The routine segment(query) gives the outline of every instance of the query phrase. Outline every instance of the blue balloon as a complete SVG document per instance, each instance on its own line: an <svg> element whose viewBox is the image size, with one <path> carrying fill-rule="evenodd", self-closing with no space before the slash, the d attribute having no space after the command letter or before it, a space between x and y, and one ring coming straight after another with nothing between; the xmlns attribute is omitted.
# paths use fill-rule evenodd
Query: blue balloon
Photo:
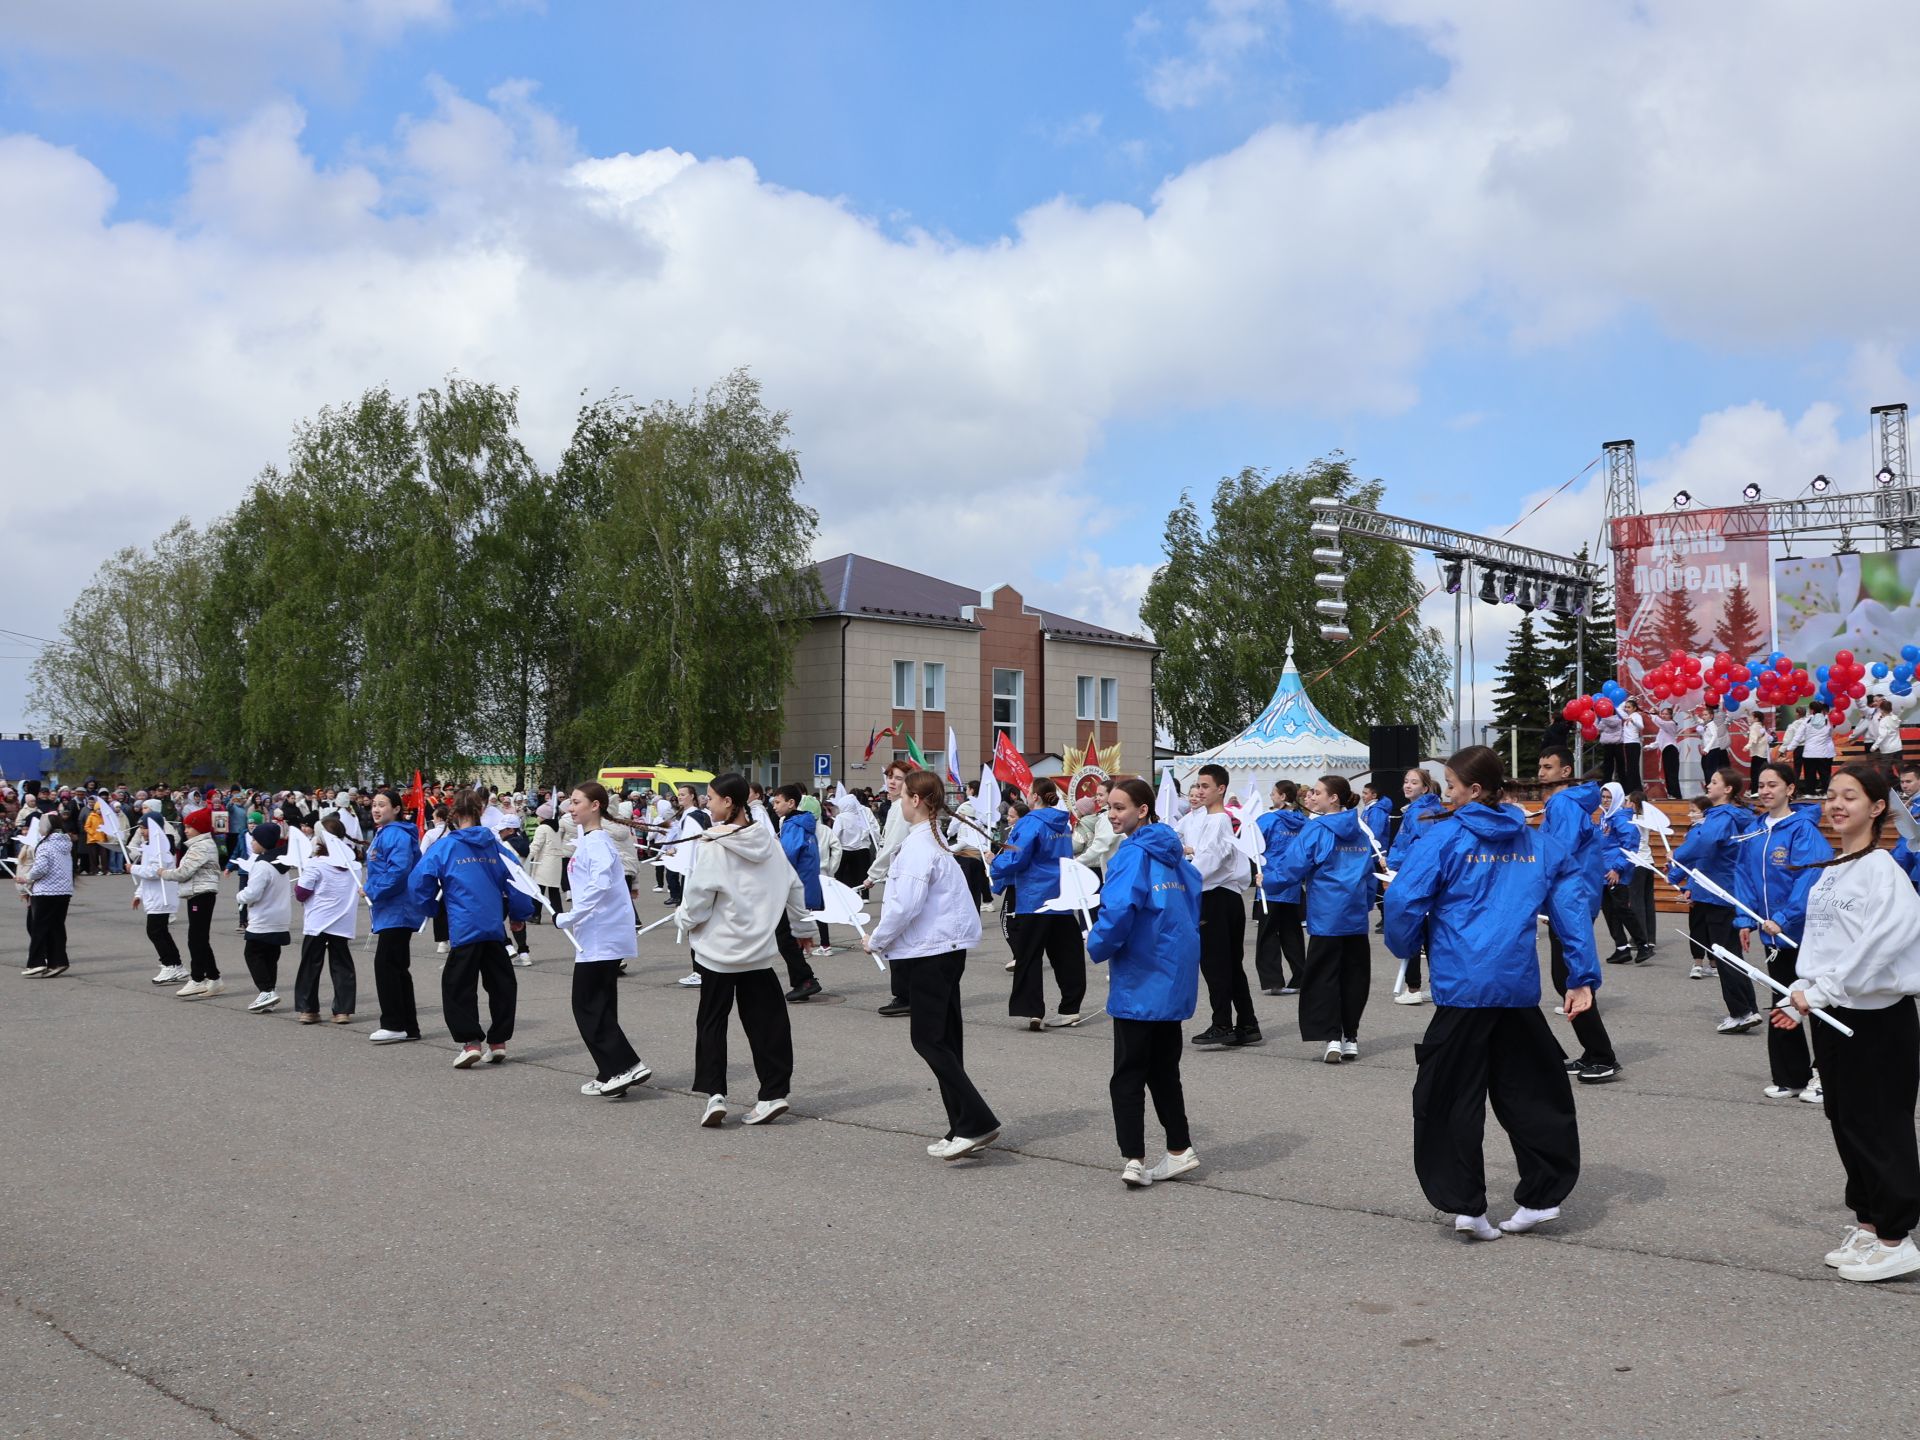
<svg viewBox="0 0 1920 1440"><path fill-rule="evenodd" d="M1903 696L1910 694L1913 690L1913 686L1910 680L1895 680L1890 687L1893 693Z"/></svg>
<svg viewBox="0 0 1920 1440"><path fill-rule="evenodd" d="M1768 661L1771 664L1775 664L1782 659L1789 658L1782 652L1777 650L1769 654Z"/></svg>
<svg viewBox="0 0 1920 1440"><path fill-rule="evenodd" d="M1883 662L1874 662L1870 668L1870 672L1877 679L1886 679L1889 673L1889 666Z"/></svg>
<svg viewBox="0 0 1920 1440"><path fill-rule="evenodd" d="M1813 698L1823 704L1830 705L1832 701L1831 695L1823 684L1816 692Z"/></svg>
<svg viewBox="0 0 1920 1440"><path fill-rule="evenodd" d="M1901 658L1910 664L1920 664L1920 645L1908 644L1901 649Z"/></svg>
<svg viewBox="0 0 1920 1440"><path fill-rule="evenodd" d="M1723 697L1722 703L1725 710L1729 712L1737 711L1741 702L1735 700L1730 693Z"/></svg>
<svg viewBox="0 0 1920 1440"><path fill-rule="evenodd" d="M1894 667L1893 674L1896 681L1911 681L1916 673L1914 664L1903 662Z"/></svg>
<svg viewBox="0 0 1920 1440"><path fill-rule="evenodd" d="M1831 666L1823 665L1818 667L1815 672L1815 678L1824 686L1829 679Z"/></svg>

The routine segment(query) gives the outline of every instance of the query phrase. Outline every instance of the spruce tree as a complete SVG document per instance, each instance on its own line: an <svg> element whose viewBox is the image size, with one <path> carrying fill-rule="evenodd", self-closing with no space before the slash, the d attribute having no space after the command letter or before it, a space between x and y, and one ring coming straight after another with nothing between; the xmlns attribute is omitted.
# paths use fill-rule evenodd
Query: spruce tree
<svg viewBox="0 0 1920 1440"><path fill-rule="evenodd" d="M1507 732L1518 730L1520 774L1531 774L1538 757L1541 734L1555 709L1550 689L1546 653L1540 643L1531 613L1525 615L1512 637L1506 659L1496 673L1494 720L1500 731L1496 744L1504 761L1510 761L1512 751Z"/></svg>
<svg viewBox="0 0 1920 1440"><path fill-rule="evenodd" d="M1745 582L1736 582L1729 590L1721 618L1714 632L1713 643L1716 649L1730 653L1736 662L1743 663L1766 650L1766 631Z"/></svg>
<svg viewBox="0 0 1920 1440"><path fill-rule="evenodd" d="M1544 611L1540 654L1556 711L1577 694L1576 646L1581 620L1568 612ZM1590 592L1585 620L1584 671L1585 693L1591 693L1617 673L1615 619L1608 586L1604 580L1595 584ZM1583 544L1577 557L1584 562L1588 556L1588 549Z"/></svg>

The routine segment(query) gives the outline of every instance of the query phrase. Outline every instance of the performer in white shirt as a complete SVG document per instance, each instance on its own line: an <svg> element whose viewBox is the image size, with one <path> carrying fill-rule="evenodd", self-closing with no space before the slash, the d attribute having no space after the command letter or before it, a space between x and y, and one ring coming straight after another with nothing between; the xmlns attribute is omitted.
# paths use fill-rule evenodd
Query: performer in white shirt
<svg viewBox="0 0 1920 1440"><path fill-rule="evenodd" d="M596 1078L580 1086L582 1095L619 1098L634 1084L644 1083L652 1075L623 1032L618 1019L618 979L622 962L637 958L637 941L628 879L621 856L603 824L609 804L608 792L596 782L585 782L572 790L572 816L580 831L574 854L568 863L572 908L555 917L555 924L570 933L578 946L572 984L572 1008L577 1027L596 1064Z"/></svg>
<svg viewBox="0 0 1920 1440"><path fill-rule="evenodd" d="M1253 1008L1243 955L1246 919L1244 892L1250 880L1250 861L1234 844L1234 822L1224 809L1229 777L1223 766L1204 764L1188 789L1191 808L1176 824L1184 852L1201 874L1200 921L1200 961L1210 1006L1210 1025L1190 1042L1202 1048L1234 1047L1258 1043L1263 1039Z"/></svg>

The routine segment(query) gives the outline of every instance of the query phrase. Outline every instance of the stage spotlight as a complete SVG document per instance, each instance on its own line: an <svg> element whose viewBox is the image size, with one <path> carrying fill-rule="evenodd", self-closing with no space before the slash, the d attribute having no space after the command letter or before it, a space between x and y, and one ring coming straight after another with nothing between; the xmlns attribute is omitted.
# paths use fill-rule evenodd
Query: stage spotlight
<svg viewBox="0 0 1920 1440"><path fill-rule="evenodd" d="M1810 487L1814 493L1819 494L1825 493L1830 488L1831 482L1828 477L1823 474L1817 474L1811 482Z"/></svg>
<svg viewBox="0 0 1920 1440"><path fill-rule="evenodd" d="M1878 484L1883 487L1891 486L1897 477L1890 467L1882 466L1875 477Z"/></svg>
<svg viewBox="0 0 1920 1440"><path fill-rule="evenodd" d="M1571 613L1576 616L1581 616L1585 614L1588 606L1588 586L1582 581L1574 586L1572 598Z"/></svg>
<svg viewBox="0 0 1920 1440"><path fill-rule="evenodd" d="M1532 580L1523 578L1519 586L1515 602L1523 612L1532 612L1535 608L1535 604Z"/></svg>
<svg viewBox="0 0 1920 1440"><path fill-rule="evenodd" d="M1445 558L1443 572L1445 593L1456 594L1461 590L1463 561L1459 556Z"/></svg>
<svg viewBox="0 0 1920 1440"><path fill-rule="evenodd" d="M1477 597L1484 603L1492 604L1499 603L1499 595L1497 591L1495 574L1491 569L1483 570L1483 577Z"/></svg>
<svg viewBox="0 0 1920 1440"><path fill-rule="evenodd" d="M1500 598L1503 603L1514 603L1516 599L1518 579L1514 572L1508 572L1503 578L1500 589Z"/></svg>
<svg viewBox="0 0 1920 1440"><path fill-rule="evenodd" d="M1681 490L1675 494L1672 500L1672 507L1676 509L1685 509L1693 502L1689 491Z"/></svg>
<svg viewBox="0 0 1920 1440"><path fill-rule="evenodd" d="M1761 488L1757 483L1749 482L1742 488L1742 496L1749 501L1754 501L1759 499L1762 493Z"/></svg>
<svg viewBox="0 0 1920 1440"><path fill-rule="evenodd" d="M1566 584L1560 583L1553 587L1550 605L1543 607L1556 611L1566 613L1570 612L1569 589Z"/></svg>

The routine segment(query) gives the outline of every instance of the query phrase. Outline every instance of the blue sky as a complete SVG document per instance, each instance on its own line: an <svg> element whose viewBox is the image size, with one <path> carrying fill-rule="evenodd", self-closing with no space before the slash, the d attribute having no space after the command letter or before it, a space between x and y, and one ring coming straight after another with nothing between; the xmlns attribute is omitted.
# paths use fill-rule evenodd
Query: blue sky
<svg viewBox="0 0 1920 1440"><path fill-rule="evenodd" d="M1912 195L1881 186L1859 126L1911 134L1913 42L1880 26L1872 4L1823 18L1782 0L1519 8L1492 0L1203 0L1069 5L459 3L453 0L193 0L162 21L135 0L78 0L54 14L0 17L0 232L20 334L0 359L0 409L22 474L70 477L59 487L7 486L0 520L46 541L30 562L19 628L46 635L105 547L144 541L181 512L205 521L230 505L300 417L380 380L415 389L454 369L521 386L535 451L552 460L580 389L681 395L744 363L793 414L826 551L855 546L971 583L1014 580L1054 607L1128 624L1172 502L1247 464L1285 467L1337 448L1388 481L1393 510L1495 532L1621 435L1637 439L1649 489L1728 498L1748 479L1792 489L1814 468L1866 474L1865 408L1905 394L1913 302L1901 297ZM1579 485L1520 535L1556 549L1599 534L1598 490ZM952 554L917 561L891 536L907 497L951 509ZM20 726L22 662L0 659L0 729ZM1487 614L1479 652L1495 659L1508 616ZM1057 538L1036 548L1007 542L1034 525Z"/></svg>

